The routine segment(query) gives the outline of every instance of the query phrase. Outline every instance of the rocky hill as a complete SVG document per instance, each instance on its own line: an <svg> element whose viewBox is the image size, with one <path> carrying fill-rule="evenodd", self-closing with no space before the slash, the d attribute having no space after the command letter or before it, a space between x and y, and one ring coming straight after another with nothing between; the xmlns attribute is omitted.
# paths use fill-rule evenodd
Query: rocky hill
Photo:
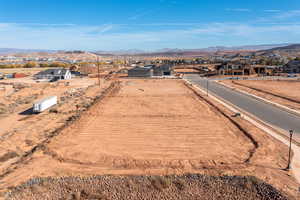
<svg viewBox="0 0 300 200"><path fill-rule="evenodd" d="M289 57L299 57L300 55L300 44L291 44L293 45L288 45L288 46L272 48L267 50L258 51L257 54L266 56L271 55L279 55Z"/></svg>

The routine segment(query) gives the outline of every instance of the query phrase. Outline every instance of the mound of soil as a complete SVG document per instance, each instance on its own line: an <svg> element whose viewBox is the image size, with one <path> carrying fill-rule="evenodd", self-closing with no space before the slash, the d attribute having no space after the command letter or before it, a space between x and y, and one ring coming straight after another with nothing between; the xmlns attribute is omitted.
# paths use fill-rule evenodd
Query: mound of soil
<svg viewBox="0 0 300 200"><path fill-rule="evenodd" d="M76 199L74 200L83 199L134 199L188 199L207 200L216 199L225 200L229 199L266 200L283 200L288 199L273 187L254 177L249 176L245 177L235 176L224 176L220 177L203 175L189 174L180 176L175 175L167 176L96 176L83 178L79 177L47 178L40 178L32 179L25 183L10 190L6 195L6 199Z"/></svg>

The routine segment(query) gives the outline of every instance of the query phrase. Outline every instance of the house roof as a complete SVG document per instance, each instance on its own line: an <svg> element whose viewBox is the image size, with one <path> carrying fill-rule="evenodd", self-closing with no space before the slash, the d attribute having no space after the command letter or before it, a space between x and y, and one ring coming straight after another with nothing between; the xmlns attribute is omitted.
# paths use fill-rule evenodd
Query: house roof
<svg viewBox="0 0 300 200"><path fill-rule="evenodd" d="M60 68L55 68L53 69L48 69L40 72L36 74L36 76L43 75L49 75L58 76L62 76L66 74L69 70L68 69Z"/></svg>
<svg viewBox="0 0 300 200"><path fill-rule="evenodd" d="M157 67L153 67L154 71L166 71L164 72L171 71L172 70L172 66L169 64L165 64Z"/></svg>
<svg viewBox="0 0 300 200"><path fill-rule="evenodd" d="M160 66L161 69L165 71L167 71L171 70L172 66L170 64L167 64Z"/></svg>
<svg viewBox="0 0 300 200"><path fill-rule="evenodd" d="M288 63L287 65L300 65L300 60L292 60L289 62Z"/></svg>
<svg viewBox="0 0 300 200"><path fill-rule="evenodd" d="M133 68L128 70L129 71L148 71L152 69L152 67L137 67Z"/></svg>
<svg viewBox="0 0 300 200"><path fill-rule="evenodd" d="M274 69L279 68L279 66L266 66L267 69Z"/></svg>
<svg viewBox="0 0 300 200"><path fill-rule="evenodd" d="M154 68L156 66L154 65L148 65L144 66L144 68Z"/></svg>

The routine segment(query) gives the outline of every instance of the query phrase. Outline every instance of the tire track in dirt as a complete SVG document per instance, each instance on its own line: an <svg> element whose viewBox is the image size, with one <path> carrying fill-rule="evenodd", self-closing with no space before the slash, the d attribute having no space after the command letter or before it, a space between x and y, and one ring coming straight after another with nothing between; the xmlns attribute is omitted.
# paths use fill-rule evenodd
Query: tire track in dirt
<svg viewBox="0 0 300 200"><path fill-rule="evenodd" d="M160 160L141 160L126 158L122 158L118 157L112 158L111 156L108 160L104 155L101 162L83 162L75 159L65 158L59 155L54 151L45 146L41 150L44 154L49 156L53 159L61 163L65 163L75 165L90 167L113 167L116 169L123 169L127 170L132 169L154 169L159 167L163 167L177 169L184 169L186 165L185 162L188 162L192 169L197 170L211 169L209 170L230 169L232 170L237 169L242 169L250 166L245 164L244 162L238 163L234 163L217 165L214 161L208 162L204 162L200 160L195 159L191 160L192 159L186 160L177 160L179 159L168 160L167 162Z"/></svg>
<svg viewBox="0 0 300 200"><path fill-rule="evenodd" d="M0 180L17 169L23 164L30 162L33 154L38 151L42 152L57 161L61 163L67 163L82 166L87 166L96 167L103 166L103 160L106 165L110 165L118 169L129 169L138 168L142 169L151 168L155 168L163 166L172 169L183 169L187 166L185 164L187 161L192 169L216 170L221 169L240 169L248 167L250 165L244 165L250 163L250 160L254 153L258 145L250 152L250 156L243 162L239 163L220 163L219 165L212 160L209 160L205 162L196 159L190 160L181 160L175 159L166 161L158 160L139 160L130 158L112 157L108 158L104 156L101 160L101 164L92 162L84 162L74 159L66 158L62 157L55 152L48 148L47 146L51 141L51 139L58 135L64 129L72 124L79 119L81 115L77 116L72 116L68 122L57 130L50 134L48 138L44 141L34 147L29 151L24 154L19 160L12 164L12 167L0 175ZM241 126L227 115L221 110L213 104L205 99L191 88L187 87L196 95L196 99L204 101L219 113L220 113L228 119L240 130L246 135L248 134L251 139L251 135L246 132ZM120 90L121 86L120 82L111 85L95 100L91 106L94 105L106 97L114 96ZM89 117L95 118L97 115L92 115ZM189 85L184 84L184 88ZM252 137L254 145L255 141ZM201 99L197 99L198 96Z"/></svg>
<svg viewBox="0 0 300 200"><path fill-rule="evenodd" d="M259 145L255 140L250 133L249 133L237 122L225 113L219 108L215 105L196 92L186 84L184 87L188 87L199 99L197 99L203 101L211 107L218 113L219 113L227 119L243 133L246 137L252 143L254 147L249 151L249 155L243 162L237 163L221 163L221 165L216 164L214 161L209 162L201 163L201 160L169 160L168 162L164 162L161 160L151 160L151 162L148 160L140 160L129 158L122 158L116 157L112 158L112 157L108 158L104 156L101 158L101 162L83 162L79 160L67 158L63 157L59 155L54 151L46 147L42 149L43 153L62 163L66 163L70 164L90 166L97 167L105 165L111 167L126 169L141 168L149 168L164 167L168 167L172 168L175 166L178 168L185 168L183 162L189 162L189 166L193 169L221 169L226 168L226 169L230 168L235 169L241 168L241 165L248 164L250 163L250 161ZM237 166L238 165L236 168L233 166Z"/></svg>

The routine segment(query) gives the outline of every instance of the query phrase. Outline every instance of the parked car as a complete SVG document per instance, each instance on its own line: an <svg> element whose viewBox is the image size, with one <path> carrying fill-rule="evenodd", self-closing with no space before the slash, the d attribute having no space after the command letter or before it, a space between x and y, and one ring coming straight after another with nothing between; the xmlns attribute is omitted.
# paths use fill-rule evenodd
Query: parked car
<svg viewBox="0 0 300 200"><path fill-rule="evenodd" d="M288 77L298 77L296 76L298 75L294 74L291 73L286 76Z"/></svg>

